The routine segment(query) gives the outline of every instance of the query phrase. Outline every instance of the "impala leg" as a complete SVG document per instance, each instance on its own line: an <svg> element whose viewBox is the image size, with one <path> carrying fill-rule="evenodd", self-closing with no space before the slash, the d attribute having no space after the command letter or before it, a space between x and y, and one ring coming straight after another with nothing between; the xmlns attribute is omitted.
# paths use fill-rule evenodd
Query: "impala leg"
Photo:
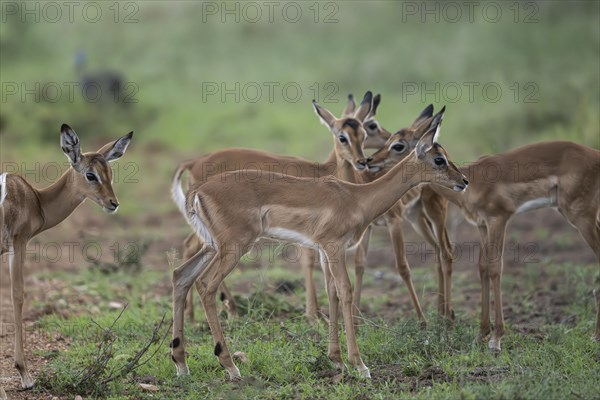
<svg viewBox="0 0 600 400"><path fill-rule="evenodd" d="M201 239L196 234L192 233L184 240L184 245L183 257L185 261L195 254L201 249L203 244ZM226 309L230 318L237 314L235 301L224 281L219 290L221 294L220 298ZM193 290L189 290L185 308L186 314L192 322L194 319L193 294Z"/></svg>
<svg viewBox="0 0 600 400"><path fill-rule="evenodd" d="M490 226L488 231L489 239L488 248L486 252L488 256L489 276L491 283L494 296L495 322L491 337L489 341L489 348L493 351L501 351L501 339L504 333L503 306L501 288L501 281L503 270L503 250L506 224L506 220L499 220L493 222Z"/></svg>
<svg viewBox="0 0 600 400"><path fill-rule="evenodd" d="M318 307L317 295L313 277L315 258L314 250L307 247L300 247L300 261L304 276L306 292L306 314L307 318L312 325L318 321L318 315L317 311Z"/></svg>
<svg viewBox="0 0 600 400"><path fill-rule="evenodd" d="M390 218L387 222L388 230L392 241L396 262L396 268L406 285L410 296L417 314L417 316L423 327L425 327L427 323L426 319L424 315L412 281L410 268L407 260L406 259L403 236L402 223L402 218Z"/></svg>
<svg viewBox="0 0 600 400"><path fill-rule="evenodd" d="M4 266L2 260L3 259L2 255L5 251L5 245L2 226L3 228L4 224L4 212L2 207L0 207L0 277L3 273L2 271ZM5 392L1 385L0 387L0 400L7 400L7 397Z"/></svg>
<svg viewBox="0 0 600 400"><path fill-rule="evenodd" d="M595 222L586 218L581 218L575 221L571 221L577 228L581 235L592 249L595 253L600 269L600 214L598 214ZM596 341L600 341L600 274L595 281L596 288L595 286L594 292L596 303L597 311L595 332L594 333L592 339Z"/></svg>
<svg viewBox="0 0 600 400"><path fill-rule="evenodd" d="M479 337L483 340L491 331L489 310L490 306L490 284L488 268L487 256L485 253L488 242L488 230L486 225L480 225L478 226L480 237L479 259L478 263L480 281L481 285L481 304L480 327L480 332Z"/></svg>
<svg viewBox="0 0 600 400"><path fill-rule="evenodd" d="M175 363L177 368L177 375L189 375L189 370L185 359L184 342L184 317L185 299L191 287L199 276L208 266L214 262L215 254L216 253L213 247L209 245L204 245L201 250L173 271L173 339L171 343L172 353L172 359Z"/></svg>
<svg viewBox="0 0 600 400"><path fill-rule="evenodd" d="M447 201L436 194L429 197L429 201L424 203L426 210L426 214L432 227L435 238L435 247L437 248L439 257L437 261L439 270L441 271L442 288L440 290L443 295L441 307L441 314L452 320L454 319L454 313L451 306L451 282L453 255L452 248L446 228Z"/></svg>
<svg viewBox="0 0 600 400"><path fill-rule="evenodd" d="M24 289L23 266L25 258L26 243L22 241L15 241L13 249L13 254L9 254L9 266L11 278L11 286L13 305L15 329L15 353L14 358L15 362L14 366L19 372L21 376L21 382L22 388L27 389L33 387L34 381L28 371L27 364L24 356L23 329L22 311L24 299Z"/></svg>
<svg viewBox="0 0 600 400"><path fill-rule="evenodd" d="M355 251L355 285L353 295L354 325L358 326L360 321L358 317L360 314L360 305L362 288L364 271L367 264L367 257L369 244L372 231L372 227L370 224Z"/></svg>
<svg viewBox="0 0 600 400"><path fill-rule="evenodd" d="M196 287L199 293L210 329L215 347L214 354L218 357L220 365L228 371L231 380L236 380L241 379L240 371L234 363L226 343L220 322L218 316L216 305L216 294L220 284L225 278L236 266L241 256L238 252L228 252L225 250L220 250L215 257L215 261L208 266L196 283ZM238 248L246 248L243 245Z"/></svg>
<svg viewBox="0 0 600 400"><path fill-rule="evenodd" d="M334 279L338 297L341 302L345 328L349 363L358 369L360 376L364 378L370 378L370 371L362 361L356 339L355 329L352 316L353 305L352 304L352 288L345 264L345 247L340 243L330 247L330 249L326 250L327 259L329 263L329 267Z"/></svg>
<svg viewBox="0 0 600 400"><path fill-rule="evenodd" d="M182 256L184 261L188 260L194 255L199 252L202 247L202 243L195 233L192 232L184 239L183 246ZM185 305L185 313L190 321L194 321L195 316L194 316L193 293L192 289L188 293Z"/></svg>
<svg viewBox="0 0 600 400"><path fill-rule="evenodd" d="M339 316L339 300L335 284L325 252L320 252L321 264L325 279L326 287L329 303L329 331L328 354L329 359L333 362L336 367L341 370L343 369L343 364L339 340L338 322Z"/></svg>
<svg viewBox="0 0 600 400"><path fill-rule="evenodd" d="M440 215L438 207L442 206L439 201L439 197L431 190L426 186L422 188L420 195L420 200L414 203L407 215L413 227L436 251L436 269L438 289L437 294L437 302L438 314L442 316L446 315L445 308L446 300L445 267L442 263L442 253L440 247L440 242L435 227L436 218ZM445 221L445 212L443 215Z"/></svg>
<svg viewBox="0 0 600 400"><path fill-rule="evenodd" d="M430 245L436 250L436 271L438 288L437 293L437 297L438 315L444 315L445 291L443 266L441 260L440 249L435 237L432 224L424 209L425 201L419 201L410 208L410 212L405 215L417 233Z"/></svg>
<svg viewBox="0 0 600 400"><path fill-rule="evenodd" d="M223 303L226 309L229 318L235 317L237 314L237 310L234 298L224 281L223 281L219 287L220 299Z"/></svg>
<svg viewBox="0 0 600 400"><path fill-rule="evenodd" d="M441 258L444 265L444 280L445 288L444 292L445 296L445 316L453 321L455 318L455 314L452 305L452 281L453 263L454 255L447 231L444 226L444 228L440 237L441 248Z"/></svg>
<svg viewBox="0 0 600 400"><path fill-rule="evenodd" d="M592 338L595 342L600 342L600 283L597 283L594 292L596 300L597 313L596 320L596 326L594 334Z"/></svg>

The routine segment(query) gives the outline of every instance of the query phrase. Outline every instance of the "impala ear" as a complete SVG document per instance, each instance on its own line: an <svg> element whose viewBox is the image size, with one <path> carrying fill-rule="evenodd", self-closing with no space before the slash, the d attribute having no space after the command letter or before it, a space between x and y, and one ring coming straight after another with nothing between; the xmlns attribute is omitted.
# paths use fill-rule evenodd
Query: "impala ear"
<svg viewBox="0 0 600 400"><path fill-rule="evenodd" d="M356 107L356 104L354 98L352 94L349 94L347 103L342 113L342 118L344 117L348 117L352 116L355 111Z"/></svg>
<svg viewBox="0 0 600 400"><path fill-rule="evenodd" d="M133 131L113 142L107 144L97 151L98 153L103 155L107 162L111 162L117 160L123 156L127 148L130 143L133 136Z"/></svg>
<svg viewBox="0 0 600 400"><path fill-rule="evenodd" d="M366 120L373 119L376 115L377 108L379 107L381 99L381 94L378 94L373 97L372 106L372 107L366 119Z"/></svg>
<svg viewBox="0 0 600 400"><path fill-rule="evenodd" d="M417 127L424 122L424 121L433 116L434 108L432 104L429 104L414 121L411 126L411 128L415 128Z"/></svg>
<svg viewBox="0 0 600 400"><path fill-rule="evenodd" d="M433 140L434 142L438 142L439 135L442 122L444 114L446 107L444 106L432 119L429 129L430 130L434 130L435 134Z"/></svg>
<svg viewBox="0 0 600 400"><path fill-rule="evenodd" d="M430 151L433 146L435 133L435 130L428 130L419 140L416 146L416 154L419 159L423 158L426 154L426 153Z"/></svg>
<svg viewBox="0 0 600 400"><path fill-rule="evenodd" d="M423 135L433 129L435 134L436 130L439 136L439 130L443 117L445 110L445 105L438 113L431 117L423 119L418 125L415 129L415 137L419 139ZM436 136L434 140L437 140L437 136ZM417 123L417 121L414 122Z"/></svg>
<svg viewBox="0 0 600 400"><path fill-rule="evenodd" d="M359 106L354 115L354 118L360 121L361 123L365 121L366 118L369 114L372 107L373 96L371 91L367 91L364 96Z"/></svg>
<svg viewBox="0 0 600 400"><path fill-rule="evenodd" d="M81 169L81 156L80 141L76 133L70 126L66 124L62 124L61 129L60 142L62 150L69 160L74 169L78 171Z"/></svg>
<svg viewBox="0 0 600 400"><path fill-rule="evenodd" d="M316 100L313 100L313 107L321 122L323 124L329 128L330 129L332 129L334 124L336 120L332 113L317 104Z"/></svg>

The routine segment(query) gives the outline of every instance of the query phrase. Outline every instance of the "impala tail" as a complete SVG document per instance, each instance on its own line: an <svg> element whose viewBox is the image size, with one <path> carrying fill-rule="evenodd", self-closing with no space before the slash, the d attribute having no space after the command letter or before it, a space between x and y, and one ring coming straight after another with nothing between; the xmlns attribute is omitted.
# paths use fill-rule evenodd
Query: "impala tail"
<svg viewBox="0 0 600 400"><path fill-rule="evenodd" d="M181 180L182 176L185 171L190 169L194 164L195 160L191 160L180 163L173 177L171 191L172 197L179 210L187 221L189 220L188 215L186 208L186 197L182 185Z"/></svg>
<svg viewBox="0 0 600 400"><path fill-rule="evenodd" d="M0 205L2 205L5 199L7 194L6 181L7 173L4 173L0 174Z"/></svg>

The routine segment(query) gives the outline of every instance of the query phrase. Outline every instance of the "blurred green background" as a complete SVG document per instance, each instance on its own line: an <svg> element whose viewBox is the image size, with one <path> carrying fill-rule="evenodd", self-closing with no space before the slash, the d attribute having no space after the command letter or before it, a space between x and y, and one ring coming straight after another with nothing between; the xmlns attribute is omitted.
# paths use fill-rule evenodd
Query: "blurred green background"
<svg viewBox="0 0 600 400"><path fill-rule="evenodd" d="M85 151L134 129L135 137L126 160L150 162L156 171L141 168L137 176L142 184L154 175L167 182L178 160L231 146L255 147L322 161L331 147L331 135L319 124L310 104L313 98L338 115L349 92L360 98L367 89L384 95L378 114L381 124L392 132L409 124L428 103L448 107L441 140L456 162L468 162L485 153L498 152L535 141L565 139L600 148L600 22L598 1L478 2L471 9L462 3L408 2L303 2L247 3L155 1L151 2L76 2L72 10L59 1L60 13L43 2L18 3L3 2L0 34L2 97L0 113L1 157L6 162L64 161L57 142L60 123L67 122L80 134ZM85 74L117 73L123 84L116 102L105 89L99 102L91 102L82 95L81 85ZM70 95L68 86L77 85Z"/></svg>

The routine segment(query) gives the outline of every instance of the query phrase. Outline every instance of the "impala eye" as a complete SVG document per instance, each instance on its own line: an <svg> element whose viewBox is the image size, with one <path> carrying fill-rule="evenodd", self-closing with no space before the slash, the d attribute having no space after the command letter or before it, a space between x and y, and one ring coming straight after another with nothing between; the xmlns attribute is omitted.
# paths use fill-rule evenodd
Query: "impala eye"
<svg viewBox="0 0 600 400"><path fill-rule="evenodd" d="M343 135L339 135L338 138L340 142L340 143L345 144L346 144L348 143L348 139Z"/></svg>
<svg viewBox="0 0 600 400"><path fill-rule="evenodd" d="M373 124L368 125L368 128L371 130L376 130L378 127L376 123L371 123Z"/></svg>
<svg viewBox="0 0 600 400"><path fill-rule="evenodd" d="M436 157L434 160L434 163L438 166L445 166L446 164L446 160L444 158L440 157Z"/></svg>
<svg viewBox="0 0 600 400"><path fill-rule="evenodd" d="M98 179L95 174L94 174L90 172L86 173L86 179L90 182L97 182L98 180Z"/></svg>
<svg viewBox="0 0 600 400"><path fill-rule="evenodd" d="M403 152L405 149L405 145L400 143L396 143L398 144L394 144L391 148L393 148L391 149L397 152Z"/></svg>

